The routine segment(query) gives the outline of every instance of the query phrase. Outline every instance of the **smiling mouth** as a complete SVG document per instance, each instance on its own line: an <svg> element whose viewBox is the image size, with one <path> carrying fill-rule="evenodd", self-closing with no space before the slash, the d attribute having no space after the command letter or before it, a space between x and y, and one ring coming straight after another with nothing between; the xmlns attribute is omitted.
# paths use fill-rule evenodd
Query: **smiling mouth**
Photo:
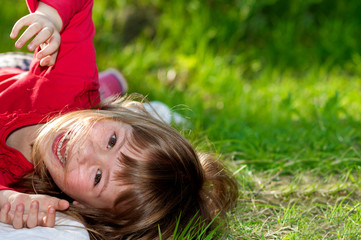
<svg viewBox="0 0 361 240"><path fill-rule="evenodd" d="M56 154L58 158L63 165L65 165L68 158L69 146L67 143L69 142L70 138L70 133L66 133L60 140L57 147L56 152Z"/></svg>

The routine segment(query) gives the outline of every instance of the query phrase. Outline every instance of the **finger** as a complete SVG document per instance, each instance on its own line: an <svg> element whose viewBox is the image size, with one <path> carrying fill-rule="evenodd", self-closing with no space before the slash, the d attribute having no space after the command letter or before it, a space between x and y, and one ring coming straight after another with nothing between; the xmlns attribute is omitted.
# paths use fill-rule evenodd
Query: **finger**
<svg viewBox="0 0 361 240"><path fill-rule="evenodd" d="M28 213L28 220L27 218L26 224L28 228L33 228L37 226L38 222L38 217L39 205L38 201L34 200L31 203L30 209Z"/></svg>
<svg viewBox="0 0 361 240"><path fill-rule="evenodd" d="M56 213L54 206L49 206L48 210L47 215L44 219L44 225L42 226L49 227L54 227L55 223L55 214L56 216L55 211Z"/></svg>
<svg viewBox="0 0 361 240"><path fill-rule="evenodd" d="M37 22L36 22L32 24L23 32L23 33L16 42L15 45L16 48L20 48L24 46L24 44L28 41L38 33L42 30L43 26L41 23Z"/></svg>
<svg viewBox="0 0 361 240"><path fill-rule="evenodd" d="M49 65L49 66L53 66L55 64L58 53L59 52L55 52L55 53L51 55L51 59ZM64 210L68 208L69 204L67 204L66 207L61 207L59 204L59 208L63 208L61 209ZM66 202L68 201L62 200Z"/></svg>
<svg viewBox="0 0 361 240"><path fill-rule="evenodd" d="M17 37L20 31L23 27L28 26L32 23L34 16L32 14L28 14L30 15L27 15L18 20L14 25L11 32L10 37L13 39Z"/></svg>
<svg viewBox="0 0 361 240"><path fill-rule="evenodd" d="M56 52L53 54L45 57L40 60L40 65L43 66L53 66L55 64L58 53L59 52ZM66 206L65 210L67 208Z"/></svg>
<svg viewBox="0 0 361 240"><path fill-rule="evenodd" d="M86 207L87 206L77 201L73 201L73 205L77 207L85 209Z"/></svg>
<svg viewBox="0 0 361 240"><path fill-rule="evenodd" d="M28 50L31 51L35 50L39 45L45 42L46 42L51 39L54 32L54 29L50 27L44 27L38 32L36 36L28 45Z"/></svg>
<svg viewBox="0 0 361 240"><path fill-rule="evenodd" d="M38 224L39 226L43 226L44 224L44 220L46 217L47 212L43 212L42 211L38 212Z"/></svg>
<svg viewBox="0 0 361 240"><path fill-rule="evenodd" d="M49 201L48 207L50 205L54 207L56 211L57 210L64 210L68 208L69 206L69 202L67 200L61 199L55 197L51 197L53 198Z"/></svg>
<svg viewBox="0 0 361 240"><path fill-rule="evenodd" d="M68 209L70 204L69 203L67 200L61 199L60 199L58 203L58 207L57 210L64 210Z"/></svg>
<svg viewBox="0 0 361 240"><path fill-rule="evenodd" d="M40 60L40 66L44 66L42 67L47 66L52 66L50 64L51 60L51 56L47 56L43 58Z"/></svg>
<svg viewBox="0 0 361 240"><path fill-rule="evenodd" d="M13 220L13 226L15 229L19 229L24 227L23 215L24 213L24 205L21 203L16 206L16 208Z"/></svg>
<svg viewBox="0 0 361 240"><path fill-rule="evenodd" d="M9 202L8 202L4 204L1 209L0 214L0 222L7 223L11 222L10 221L8 214L10 210L11 206Z"/></svg>
<svg viewBox="0 0 361 240"><path fill-rule="evenodd" d="M57 52L60 46L60 35L56 34L55 34L49 38L47 42L49 43L43 45L41 51L38 52L36 57L39 59L43 58L43 57L48 55L52 55ZM55 57L56 59L56 56Z"/></svg>
<svg viewBox="0 0 361 240"><path fill-rule="evenodd" d="M39 212L47 212L48 210L48 206L52 206L56 209L54 210L64 210L68 208L69 206L69 202L65 200L54 197L47 196L45 195L39 195L37 199L39 202Z"/></svg>

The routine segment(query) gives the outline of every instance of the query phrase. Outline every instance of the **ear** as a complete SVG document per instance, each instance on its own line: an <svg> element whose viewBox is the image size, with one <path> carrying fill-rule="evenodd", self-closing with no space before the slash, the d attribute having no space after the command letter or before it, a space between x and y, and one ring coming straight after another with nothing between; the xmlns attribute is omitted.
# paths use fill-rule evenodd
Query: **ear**
<svg viewBox="0 0 361 240"><path fill-rule="evenodd" d="M73 205L80 208L83 208L84 209L88 207L86 205L76 201L73 201Z"/></svg>

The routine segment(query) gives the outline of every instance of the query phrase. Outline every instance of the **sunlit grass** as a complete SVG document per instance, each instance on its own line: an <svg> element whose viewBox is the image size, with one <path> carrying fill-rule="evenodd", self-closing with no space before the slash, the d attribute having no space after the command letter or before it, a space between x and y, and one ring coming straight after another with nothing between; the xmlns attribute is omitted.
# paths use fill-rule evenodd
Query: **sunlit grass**
<svg viewBox="0 0 361 240"><path fill-rule="evenodd" d="M325 50L312 49L315 56L307 54L307 48L302 49L299 43L292 43L298 36L282 36L298 30L293 22L281 24L274 31L266 32L264 36L271 36L273 42L261 49L247 41L247 36L242 36L242 23L237 17L238 12L227 4L221 9L215 9L201 1L141 1L137 2L104 0L95 2L94 18L97 31L94 42L97 50L99 70L115 67L122 71L128 80L131 92L140 92L150 99L163 101L185 117L192 126L180 130L201 150L213 151L231 168L240 185L240 197L238 206L230 215L230 231L227 239L357 239L360 233L361 213L359 202L361 195L360 171L361 155L360 142L361 78L357 74L361 61L356 51L352 58L343 60L347 70L332 63L344 55L348 56L348 47L356 43L350 39L344 47L336 41L344 36L336 36L339 29L338 20L330 20L322 24L324 39L318 40ZM18 1L16 9L12 1L5 1L0 11L0 51L14 51L13 42L8 37L13 22L26 12L26 7L21 8L22 1ZM252 7L257 1L246 1L238 4L243 6L240 19L252 14ZM335 30L333 41L327 41L327 26ZM330 55L329 60L322 62L328 49L335 49L335 55ZM346 32L352 32L357 24L345 26ZM267 62L266 58L278 60L277 62ZM295 70L294 65L307 67ZM306 31L312 25L308 26L299 30ZM307 62L313 57L317 59L313 62ZM280 41L274 44L278 36Z"/></svg>

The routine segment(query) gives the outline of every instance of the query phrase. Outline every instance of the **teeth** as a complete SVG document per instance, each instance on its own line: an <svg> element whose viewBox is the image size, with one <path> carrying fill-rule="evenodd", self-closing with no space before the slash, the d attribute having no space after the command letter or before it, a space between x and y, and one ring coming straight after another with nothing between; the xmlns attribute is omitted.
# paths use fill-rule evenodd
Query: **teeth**
<svg viewBox="0 0 361 240"><path fill-rule="evenodd" d="M67 143L65 151L65 157L64 155L66 161L68 158L68 157L69 143L68 145ZM68 138L67 138L68 140L70 139Z"/></svg>
<svg viewBox="0 0 361 240"><path fill-rule="evenodd" d="M61 149L63 144L65 140L69 140L70 138L68 133L66 134L65 134L59 142L57 150L57 155L60 161L64 164L65 164L68 156L69 145L67 144L65 151L64 158L61 154Z"/></svg>

